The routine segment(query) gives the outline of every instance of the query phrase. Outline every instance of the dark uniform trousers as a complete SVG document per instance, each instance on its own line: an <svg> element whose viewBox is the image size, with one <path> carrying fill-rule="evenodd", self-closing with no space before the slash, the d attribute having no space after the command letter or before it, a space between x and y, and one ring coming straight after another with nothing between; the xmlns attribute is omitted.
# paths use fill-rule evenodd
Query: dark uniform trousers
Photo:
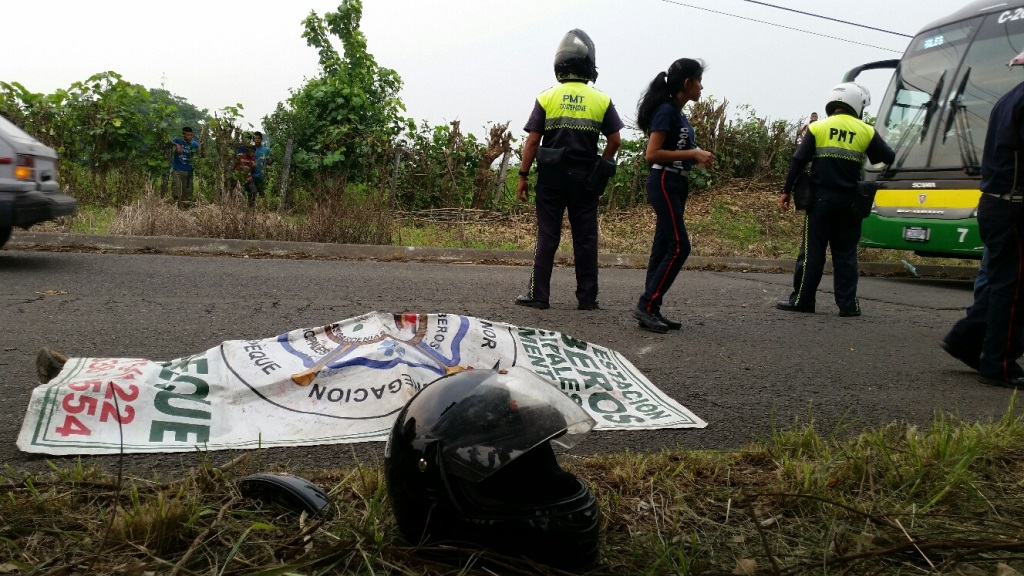
<svg viewBox="0 0 1024 576"><path fill-rule="evenodd" d="M550 176L541 172L536 187L536 213L538 233L535 261L528 294L534 300L549 302L550 283L554 258L560 243L563 218L567 210L571 228L577 285L576 298L580 304L589 305L596 302L598 290L598 196L584 189L586 172L575 172Z"/></svg>
<svg viewBox="0 0 1024 576"><path fill-rule="evenodd" d="M818 189L813 207L805 217L803 239L796 265L793 283L794 289L789 302L796 306L810 308L815 307L815 295L823 274L826 257L826 247L830 247L833 263L834 297L841 312L859 312L859 304L856 297L858 279L857 260L857 245L861 236L862 219L855 214L855 197L853 193L824 189Z"/></svg>
<svg viewBox="0 0 1024 576"><path fill-rule="evenodd" d="M952 329L944 340L963 357L974 358L980 357L979 372L981 376L1002 380L1008 380L1024 376L1024 372L1016 362L1024 353L1024 299L1022 295L1022 272L1024 264L1024 222L1015 222L1011 212L1010 201L988 194L982 194L979 204L977 217L980 234L989 258L988 283L967 313Z"/></svg>
<svg viewBox="0 0 1024 576"><path fill-rule="evenodd" d="M646 189L648 200L656 214L656 228L646 275L645 290L638 302L638 307L648 313L659 313L665 293L669 290L691 251L691 245L685 225L684 216L685 205L688 197L688 177L684 174L678 174L658 169L652 169L649 174Z"/></svg>

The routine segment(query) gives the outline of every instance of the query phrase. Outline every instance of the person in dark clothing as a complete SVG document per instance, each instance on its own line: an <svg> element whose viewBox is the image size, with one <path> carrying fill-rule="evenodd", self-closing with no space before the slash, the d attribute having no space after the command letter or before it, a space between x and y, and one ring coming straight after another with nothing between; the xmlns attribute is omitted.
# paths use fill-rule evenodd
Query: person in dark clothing
<svg viewBox="0 0 1024 576"><path fill-rule="evenodd" d="M946 352L978 371L980 381L987 384L1015 388L1024 387L1024 370L1017 362L1024 353L1024 300L1021 295L1024 284L1024 215L1021 206L1024 202L1024 193L1020 189L1024 178L1024 81L998 100L991 111L984 147L977 219L987 261L985 265L987 280L965 317L956 323L940 344ZM1010 62L1010 66L1024 66L1024 51Z"/></svg>
<svg viewBox="0 0 1024 576"><path fill-rule="evenodd" d="M515 304L541 309L549 308L550 282L555 254L560 242L563 216L567 210L572 232L577 287L576 296L579 310L598 309L598 199L603 190L597 190L589 183L596 168L609 167L614 171L614 157L621 143L619 132L624 125L609 97L589 85L597 76L594 44L582 30L574 29L566 34L556 51L554 69L559 85L540 93L525 128L529 134L524 145L516 197L523 202L528 201L530 168L537 159L536 212L538 232L534 265L527 292L515 299ZM600 135L605 135L607 143L600 157L597 152Z"/></svg>
<svg viewBox="0 0 1024 576"><path fill-rule="evenodd" d="M815 297L824 270L826 246L830 249L833 263L834 296L841 317L861 316L861 310L857 294L857 244L861 235L862 216L858 215L856 209L860 196L858 188L865 157L872 163L892 163L895 158L894 152L870 125L860 120L864 108L871 103L867 90L854 83L842 83L831 90L826 107L827 118L810 124L806 135L794 154L779 202L781 211L789 210L792 193L798 177L813 159L809 177L813 190L813 198L804 219L803 238L794 273L793 290L789 298L778 302L776 306L779 310L814 313Z"/></svg>
<svg viewBox="0 0 1024 576"><path fill-rule="evenodd" d="M696 146L694 131L682 109L689 102L696 102L701 97L704 66L702 61L684 58L672 63L667 72L660 72L650 84L638 103L637 124L649 136L644 157L650 165L646 186L647 197L656 214L656 227L646 276L645 289L632 313L641 329L664 334L670 329L680 330L682 323L664 317L660 311L663 299L689 255L691 246L683 218L688 192L688 173L694 165L711 168L715 155Z"/></svg>

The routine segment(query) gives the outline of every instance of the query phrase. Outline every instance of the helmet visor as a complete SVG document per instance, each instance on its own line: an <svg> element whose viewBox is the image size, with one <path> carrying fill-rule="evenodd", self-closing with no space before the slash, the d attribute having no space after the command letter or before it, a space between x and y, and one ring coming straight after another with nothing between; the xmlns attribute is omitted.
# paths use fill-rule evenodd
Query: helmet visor
<svg viewBox="0 0 1024 576"><path fill-rule="evenodd" d="M591 60L596 61L596 54L592 42L584 35L574 30L568 33L564 36L556 49L556 56L564 60L575 58L585 59L589 57Z"/></svg>
<svg viewBox="0 0 1024 576"><path fill-rule="evenodd" d="M451 405L425 434L438 439L446 471L471 482L479 482L538 445L549 440L566 448L572 447L595 426L595 421L579 406L550 382L524 368L515 367L495 373L484 379L462 399Z"/></svg>

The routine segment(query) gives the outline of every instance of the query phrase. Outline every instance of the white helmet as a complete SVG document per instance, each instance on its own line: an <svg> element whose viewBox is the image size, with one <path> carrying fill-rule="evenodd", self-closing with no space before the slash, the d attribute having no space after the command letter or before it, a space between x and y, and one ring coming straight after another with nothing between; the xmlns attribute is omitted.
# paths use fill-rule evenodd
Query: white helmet
<svg viewBox="0 0 1024 576"><path fill-rule="evenodd" d="M1024 66L1024 51L1021 52L1009 62L1007 64L1008 67L1020 66Z"/></svg>
<svg viewBox="0 0 1024 576"><path fill-rule="evenodd" d="M848 82L837 85L833 88L829 94L826 106L825 105L826 114L830 116L836 112L836 109L841 107L854 116L860 118L865 108L870 105L870 94L867 89L853 82Z"/></svg>

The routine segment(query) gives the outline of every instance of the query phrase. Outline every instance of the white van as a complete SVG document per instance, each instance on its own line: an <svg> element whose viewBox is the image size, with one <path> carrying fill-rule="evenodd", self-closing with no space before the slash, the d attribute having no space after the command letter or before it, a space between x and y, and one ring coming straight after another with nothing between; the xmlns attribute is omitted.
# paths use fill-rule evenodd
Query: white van
<svg viewBox="0 0 1024 576"><path fill-rule="evenodd" d="M60 192L57 177L57 155L54 150L44 145L0 115L0 248L7 242L14 226L26 229L35 224L76 213L77 200Z"/></svg>

